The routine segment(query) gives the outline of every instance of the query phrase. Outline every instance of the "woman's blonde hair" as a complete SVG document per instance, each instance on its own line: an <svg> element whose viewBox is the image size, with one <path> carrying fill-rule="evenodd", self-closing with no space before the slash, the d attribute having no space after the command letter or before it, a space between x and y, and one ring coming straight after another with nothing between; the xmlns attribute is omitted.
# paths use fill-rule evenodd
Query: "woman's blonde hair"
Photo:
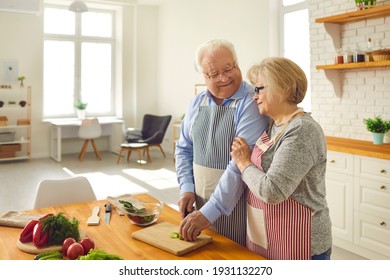
<svg viewBox="0 0 390 280"><path fill-rule="evenodd" d="M301 103L305 96L307 89L307 79L303 70L293 61L282 57L271 57L265 59L258 64L253 65L247 72L247 79L255 86L260 76L263 80L264 84L271 92L276 94L281 100L296 104ZM277 96L270 96L271 99Z"/></svg>

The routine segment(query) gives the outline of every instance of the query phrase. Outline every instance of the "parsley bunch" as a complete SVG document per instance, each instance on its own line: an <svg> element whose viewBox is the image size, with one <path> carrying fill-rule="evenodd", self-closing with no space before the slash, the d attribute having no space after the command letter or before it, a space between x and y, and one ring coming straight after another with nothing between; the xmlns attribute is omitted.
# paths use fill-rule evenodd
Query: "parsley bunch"
<svg viewBox="0 0 390 280"><path fill-rule="evenodd" d="M80 233L78 228L79 224L79 221L73 217L72 220L69 219L61 212L56 215L49 216L42 221L44 225L43 226L43 231L49 231L49 239L48 246L53 245L62 245L64 240L69 237L71 237L78 241L80 240Z"/></svg>

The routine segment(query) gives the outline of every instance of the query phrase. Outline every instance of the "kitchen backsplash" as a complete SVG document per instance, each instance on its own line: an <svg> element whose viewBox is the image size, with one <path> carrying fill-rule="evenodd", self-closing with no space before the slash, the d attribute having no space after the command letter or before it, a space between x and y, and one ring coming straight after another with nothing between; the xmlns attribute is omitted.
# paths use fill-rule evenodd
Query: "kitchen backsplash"
<svg viewBox="0 0 390 280"><path fill-rule="evenodd" d="M361 50L366 50L368 39L371 38L372 49L390 48L390 16L359 21L340 25L340 42L334 41L326 31L324 23L316 23L314 19L340 14L357 10L354 0L332 0L328 1L318 0L309 0L311 55L311 80L312 102L312 115L322 126L326 135L363 140L372 140L371 133L367 131L363 123L364 118L380 115L386 120L390 120L390 67L380 68L344 70L327 70L327 75L324 70L317 70L315 65L333 64L337 48L355 50L357 45ZM377 1L377 6L390 4L390 1ZM390 144L390 133L386 133L385 142ZM327 76L335 76L329 80ZM334 83L330 80L339 80Z"/></svg>

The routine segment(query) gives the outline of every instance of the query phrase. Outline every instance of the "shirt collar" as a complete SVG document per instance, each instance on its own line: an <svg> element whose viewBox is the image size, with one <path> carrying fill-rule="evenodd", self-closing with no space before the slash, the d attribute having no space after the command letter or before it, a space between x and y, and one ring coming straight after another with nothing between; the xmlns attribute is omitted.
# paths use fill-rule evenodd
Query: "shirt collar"
<svg viewBox="0 0 390 280"><path fill-rule="evenodd" d="M230 103L233 100L240 99L244 97L245 93L250 85L244 81L242 81L239 88L238 89L232 96L227 99L225 99L221 105L223 105L228 102ZM206 90L206 94L210 100L213 100L212 95L208 89Z"/></svg>

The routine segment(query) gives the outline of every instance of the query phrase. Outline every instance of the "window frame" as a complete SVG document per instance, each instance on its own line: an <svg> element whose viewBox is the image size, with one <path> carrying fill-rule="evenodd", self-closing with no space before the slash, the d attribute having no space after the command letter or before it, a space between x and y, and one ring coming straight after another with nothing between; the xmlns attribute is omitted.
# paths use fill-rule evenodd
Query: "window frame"
<svg viewBox="0 0 390 280"><path fill-rule="evenodd" d="M43 24L43 46L46 41L66 41L74 43L75 50L74 65L75 63L74 84L74 90L73 95L75 104L81 98L81 55L82 43L107 43L111 45L111 91L110 95L111 101L111 107L109 112L99 112L89 113L87 109L87 117L109 117L118 115L117 108L117 102L120 98L117 93L118 91L116 87L121 74L117 72L118 70L116 65L118 60L122 57L122 53L119 51L118 42L120 39L118 35L118 25L120 16L118 13L118 7L99 5L99 7L94 7L89 5L89 12L99 12L111 14L112 25L111 38L94 36L82 36L81 31L81 19L82 13L75 13L75 34L73 35L45 33ZM77 117L77 111L75 107L72 114L61 113L48 115L45 111L45 96L44 69L45 65L43 63L43 119L68 118L73 118ZM44 12L45 8L52 8L68 10L68 6L57 4L44 4L43 11ZM43 50L43 60L45 55ZM45 18L43 14L43 21Z"/></svg>
<svg viewBox="0 0 390 280"><path fill-rule="evenodd" d="M286 6L283 5L283 0L279 0L279 8L280 30L280 37L279 41L280 45L279 46L281 55L286 58L285 45L285 33L284 26L285 22L284 21L285 17L284 16L289 13L296 12L298 11L307 9L309 13L309 1L307 0L303 0L302 2ZM308 98L310 99L306 102L310 102L310 107L308 108L304 108L306 112L311 112L311 86L310 75L311 68L310 66L308 70L307 68L308 73L306 73L308 81L308 83L307 96L305 96L305 102L307 97ZM308 27L309 35L310 37L310 32L309 25L310 23L308 21ZM309 64L311 64L310 61L310 53L308 53ZM309 50L310 48L310 39L308 43L309 45Z"/></svg>

